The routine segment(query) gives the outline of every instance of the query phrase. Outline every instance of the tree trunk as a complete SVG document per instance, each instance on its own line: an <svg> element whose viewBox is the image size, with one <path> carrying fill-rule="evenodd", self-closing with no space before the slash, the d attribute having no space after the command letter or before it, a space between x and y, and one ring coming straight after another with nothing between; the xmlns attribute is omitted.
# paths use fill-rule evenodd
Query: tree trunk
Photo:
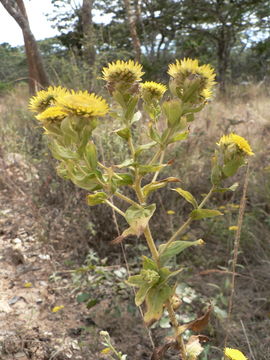
<svg viewBox="0 0 270 360"><path fill-rule="evenodd" d="M36 91L49 85L49 81L43 62L41 55L38 48L37 43L31 31L26 11L23 0L0 0L2 4L11 16L13 17L20 27L22 31L24 39L26 55L27 59L29 75L29 88L30 94L34 94Z"/></svg>
<svg viewBox="0 0 270 360"><path fill-rule="evenodd" d="M90 82L89 88L91 88L91 84L93 77L93 73L95 62L96 55L94 41L94 33L92 17L92 12L94 1L95 0L83 0L82 6L81 9L81 14L83 34L83 57L85 61L88 65L88 74Z"/></svg>
<svg viewBox="0 0 270 360"><path fill-rule="evenodd" d="M140 40L138 36L136 24L136 20L138 16L138 7L136 7L137 9L134 15L131 7L130 0L124 0L125 7L126 11L129 28L132 40L133 47L135 55L135 60L140 63L141 61L141 45Z"/></svg>
<svg viewBox="0 0 270 360"><path fill-rule="evenodd" d="M217 47L218 69L218 80L220 88L221 93L225 95L226 93L227 77L227 73L229 62L231 48L230 41L230 34L225 30L227 29L222 29L220 35L217 40Z"/></svg>

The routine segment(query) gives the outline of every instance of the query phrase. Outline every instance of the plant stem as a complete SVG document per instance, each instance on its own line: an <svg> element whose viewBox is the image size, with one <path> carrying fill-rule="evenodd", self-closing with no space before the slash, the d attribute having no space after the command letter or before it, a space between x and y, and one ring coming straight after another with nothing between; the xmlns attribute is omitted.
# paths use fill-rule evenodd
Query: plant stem
<svg viewBox="0 0 270 360"><path fill-rule="evenodd" d="M164 159L165 151L164 149L161 153L159 164L160 164L161 166ZM157 178L160 171L161 170L157 170L155 173L153 178L151 182L155 182Z"/></svg>
<svg viewBox="0 0 270 360"><path fill-rule="evenodd" d="M198 209L201 209L204 205L209 199L213 193L215 189L215 186L213 185L209 192L202 201L198 207Z"/></svg>
<svg viewBox="0 0 270 360"><path fill-rule="evenodd" d="M151 160L148 165L152 165L159 157L162 152L163 151L161 147L160 147L154 155L152 159Z"/></svg>
<svg viewBox="0 0 270 360"><path fill-rule="evenodd" d="M125 213L122 211L116 206L111 202L109 200L105 200L105 202L117 212L124 217L125 217Z"/></svg>
<svg viewBox="0 0 270 360"><path fill-rule="evenodd" d="M139 204L128 197L118 192L115 192L114 195L129 203L134 206L139 206Z"/></svg>
<svg viewBox="0 0 270 360"><path fill-rule="evenodd" d="M179 346L181 354L181 360L185 360L187 359L186 354L186 349L185 344L183 338L181 334L178 334L178 330L179 324L176 318L176 317L171 301L171 299L169 299L166 304L166 308L167 308L170 320L173 327L174 327L176 340Z"/></svg>
<svg viewBox="0 0 270 360"><path fill-rule="evenodd" d="M132 137L130 136L128 140L128 142L130 149L133 160L135 157L135 149L133 143Z"/></svg>
<svg viewBox="0 0 270 360"><path fill-rule="evenodd" d="M164 252L173 241L186 229L193 220L190 216L183 225L173 234L164 247L162 252ZM214 191L215 190L215 186L212 186L212 187L209 192L202 201L198 207L198 209L201 209L209 199Z"/></svg>
<svg viewBox="0 0 270 360"><path fill-rule="evenodd" d="M144 229L144 234L149 248L153 258L158 264L159 261L159 254L152 236L151 231L149 225L147 225L145 231Z"/></svg>

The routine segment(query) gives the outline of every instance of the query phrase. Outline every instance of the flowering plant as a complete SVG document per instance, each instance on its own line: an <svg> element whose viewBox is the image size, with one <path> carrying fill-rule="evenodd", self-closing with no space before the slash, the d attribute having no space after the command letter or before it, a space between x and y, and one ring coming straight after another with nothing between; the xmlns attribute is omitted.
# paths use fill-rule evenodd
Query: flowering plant
<svg viewBox="0 0 270 360"><path fill-rule="evenodd" d="M234 190L233 186L229 188L222 188L222 181L236 173L240 166L245 164L247 156L254 155L247 141L239 135L231 134L222 136L217 145L212 161L211 187L208 194L199 202L190 192L179 187L174 188L176 194L192 205L193 209L186 220L165 243L157 245L153 238L149 224L157 205L149 202L149 194L179 180L173 177L158 179L162 170L171 164L165 162L166 151L171 144L179 143L189 136L189 124L194 121L195 114L203 109L212 94L215 76L213 68L208 65L200 66L197 60L183 59L169 65L168 74L170 75L169 92L165 85L151 81L142 83L142 66L134 61L116 61L103 69L103 79L114 102L112 110L102 97L87 92L68 90L61 87L51 87L40 92L30 100L30 109L37 113L36 117L45 130L53 156L59 161L57 173L64 178L69 179L76 185L90 192L86 199L90 207L104 202L125 218L128 226L114 242L119 243L129 236L144 236L152 257L143 257L141 271L127 280L128 284L136 288L135 304L139 306L145 303L144 321L149 326L161 318L166 308L175 333L173 340L154 350L152 359L162 359L168 348L174 348L179 354L181 360L196 360L203 350L201 343L206 337L199 335L193 335L185 342L182 334L189 329L198 334L207 324L211 308L201 317L189 323L180 324L176 316L176 311L181 305L181 301L175 293L175 278L183 268L173 269L170 263L171 259L188 248L203 245L204 240L188 241L179 240L180 236L193 221L223 215L219 210L204 208L212 193ZM129 150L124 162L108 166L100 161L97 148L91 135L99 123L99 119L109 116L122 125L115 133L126 143ZM139 103L143 104L144 118L147 117L149 142L141 144L135 143L134 130L136 124L142 117L142 112L138 108ZM115 205L112 200L113 196L120 199L129 206L124 210ZM131 198L124 194L124 187L132 188L135 196ZM224 354L232 359L237 350L230 349Z"/></svg>

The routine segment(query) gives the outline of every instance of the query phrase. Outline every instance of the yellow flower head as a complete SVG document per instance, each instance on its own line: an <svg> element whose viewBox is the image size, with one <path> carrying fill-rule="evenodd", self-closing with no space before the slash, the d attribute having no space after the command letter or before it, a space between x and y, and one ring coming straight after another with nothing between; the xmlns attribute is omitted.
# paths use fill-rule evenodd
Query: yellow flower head
<svg viewBox="0 0 270 360"><path fill-rule="evenodd" d="M205 65L199 66L198 60L194 60L187 58L182 59L184 60L178 60L173 64L169 65L168 73L175 82L177 87L181 89L186 87L186 86L195 82L198 84L198 89L199 93L202 98L207 99L212 96L212 89L215 83L214 79L216 75L213 68L209 65Z"/></svg>
<svg viewBox="0 0 270 360"><path fill-rule="evenodd" d="M58 106L53 106L49 107L45 110L36 116L36 119L42 122L45 121L52 122L57 121L61 121L68 115L67 112L62 107Z"/></svg>
<svg viewBox="0 0 270 360"><path fill-rule="evenodd" d="M157 82L149 81L151 82L146 82L141 85L141 89L142 97L145 98L154 99L158 99L158 100L163 96L167 89L168 88L164 85L160 83L155 83Z"/></svg>
<svg viewBox="0 0 270 360"><path fill-rule="evenodd" d="M244 356L244 354L240 351L236 349L226 348L224 350L225 357L226 356L231 360L248 360L246 356Z"/></svg>
<svg viewBox="0 0 270 360"><path fill-rule="evenodd" d="M36 95L31 98L29 104L29 110L33 112L37 112L38 113L43 111L53 104L55 104L56 100L59 96L64 96L68 94L68 90L60 86L56 87L50 86L47 90L43 90L39 91Z"/></svg>
<svg viewBox="0 0 270 360"><path fill-rule="evenodd" d="M108 67L104 67L102 71L103 77L102 77L107 83L107 87L110 92L117 90L126 90L134 87L135 92L138 91L138 87L136 87L136 84L141 81L142 75L143 77L144 72L142 72L142 65L132 60L126 62L121 60L117 60L116 62L108 64Z"/></svg>
<svg viewBox="0 0 270 360"><path fill-rule="evenodd" d="M80 91L76 92L73 90L68 94L57 98L57 103L63 110L69 114L89 118L104 116L108 113L109 109L107 102L103 98L92 93L91 94L86 91Z"/></svg>
<svg viewBox="0 0 270 360"><path fill-rule="evenodd" d="M141 81L141 77L143 76L144 72L142 72L142 65L132 60L130 60L126 62L122 60L117 60L117 61L108 65L108 67L104 67L102 72L103 76L103 79L108 82L121 81L125 81L131 83L132 83L136 81Z"/></svg>
<svg viewBox="0 0 270 360"><path fill-rule="evenodd" d="M243 153L250 156L250 155L254 155L250 146L247 140L240 136L233 133L232 133L228 135L223 135L217 145L226 145L224 146L236 145L239 150Z"/></svg>

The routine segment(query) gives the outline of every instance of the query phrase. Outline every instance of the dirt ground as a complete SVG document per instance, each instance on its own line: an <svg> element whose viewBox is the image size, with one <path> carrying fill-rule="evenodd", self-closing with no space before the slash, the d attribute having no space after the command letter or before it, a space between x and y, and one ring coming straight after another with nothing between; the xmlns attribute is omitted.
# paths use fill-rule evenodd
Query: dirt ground
<svg viewBox="0 0 270 360"><path fill-rule="evenodd" d="M29 360L52 360L81 359L88 360L107 359L99 352L105 347L101 344L99 333L103 329L111 332L113 341L115 337L120 343L121 350L128 346L134 354L133 359L148 359L151 353L149 339L141 340L146 332L142 322L140 324L126 312L120 314L121 322L121 328L115 325L120 319L110 315L111 299L103 300L92 309L88 310L85 305L77 302L72 284L70 271L65 265L72 257L72 252L64 246L56 250L52 242L48 243L40 235L40 226L42 209L37 208L28 195L31 190L29 179L29 171L35 174L18 154L13 154L10 158L0 159L0 173L1 177L0 188L0 360ZM131 327L136 330L130 335L126 335ZM126 333L123 340L121 332Z"/></svg>
<svg viewBox="0 0 270 360"><path fill-rule="evenodd" d="M13 155L7 159L0 158L0 311L0 360L54 360L79 359L88 360L107 359L100 352L103 347L100 342L99 331L104 330L109 331L118 348L124 353L128 353L128 359L133 360L150 359L152 351L147 332L138 314L127 311L131 296L117 300L109 287L107 297L102 299L97 305L88 310L84 304L77 302L70 270L66 265L73 256L71 249L63 245L69 234L62 231L61 247L57 248L52 238L49 243L40 233L43 210L38 208L29 195L31 191L31 182L28 175L35 176L35 169L30 169L21 157ZM254 265L246 261L245 276L240 277L238 282L234 308L234 317L229 335L230 346L240 347L252 360L270 360L269 334L266 330L269 324L269 289L267 285L269 276L269 262L267 258ZM193 285L209 298L211 287L207 285L200 288L200 284L220 283L219 274L202 274L198 272L198 276L193 278ZM215 332L212 339L219 348L222 343L224 334L220 322L213 317ZM118 301L118 314L114 315L111 305ZM152 333L157 344L160 339L160 334L156 330Z"/></svg>

